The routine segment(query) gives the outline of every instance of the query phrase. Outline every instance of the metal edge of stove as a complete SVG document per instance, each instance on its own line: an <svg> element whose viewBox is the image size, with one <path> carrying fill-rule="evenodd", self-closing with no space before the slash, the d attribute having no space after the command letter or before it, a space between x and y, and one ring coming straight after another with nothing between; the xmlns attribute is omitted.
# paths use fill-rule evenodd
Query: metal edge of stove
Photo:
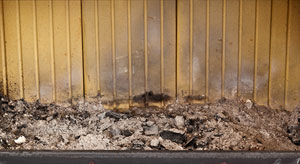
<svg viewBox="0 0 300 164"><path fill-rule="evenodd" d="M300 164L300 152L262 152L246 152L214 151L210 152L196 151L0 151L0 164L71 164L141 164L139 163L148 164L242 164Z"/></svg>

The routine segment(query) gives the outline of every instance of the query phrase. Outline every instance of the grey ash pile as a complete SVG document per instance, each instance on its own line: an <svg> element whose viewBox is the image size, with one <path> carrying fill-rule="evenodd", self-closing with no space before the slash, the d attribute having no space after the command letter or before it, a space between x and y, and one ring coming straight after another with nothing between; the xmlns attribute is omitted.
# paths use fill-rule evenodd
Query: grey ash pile
<svg viewBox="0 0 300 164"><path fill-rule="evenodd" d="M269 109L265 107L255 105L248 101L244 102L240 100L223 100L219 102L211 104L196 105L184 104L172 104L163 109L154 107L140 108L133 108L124 113L120 113L113 111L105 110L100 103L80 103L74 106L60 106L52 104L28 103L22 100L12 101L1 97L0 122L0 149L13 150L18 150L22 149L31 150L300 150L300 127L298 122L299 112L298 108L293 112L289 112Z"/></svg>

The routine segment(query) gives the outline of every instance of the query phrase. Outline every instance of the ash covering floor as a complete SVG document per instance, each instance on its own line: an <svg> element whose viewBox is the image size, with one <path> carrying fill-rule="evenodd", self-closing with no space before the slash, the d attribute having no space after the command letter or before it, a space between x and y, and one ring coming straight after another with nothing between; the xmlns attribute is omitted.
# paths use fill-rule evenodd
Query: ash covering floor
<svg viewBox="0 0 300 164"><path fill-rule="evenodd" d="M143 108L133 108L129 111L125 113L118 113L113 111L105 110L100 104L94 103L82 103L75 106L64 107L51 104L27 103L21 100L17 101L11 101L1 97L0 122L0 150L111 150L237 150L270 150L274 151L285 150L300 150L300 127L300 118L298 119L300 112L300 107L291 112L270 109L237 99L233 100L223 100L213 104L196 105L182 104L172 104L163 109L153 107Z"/></svg>

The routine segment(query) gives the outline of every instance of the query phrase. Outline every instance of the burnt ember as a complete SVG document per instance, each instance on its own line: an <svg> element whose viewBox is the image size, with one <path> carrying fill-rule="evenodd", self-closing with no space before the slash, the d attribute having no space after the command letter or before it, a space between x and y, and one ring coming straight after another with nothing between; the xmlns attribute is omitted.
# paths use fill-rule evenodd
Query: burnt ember
<svg viewBox="0 0 300 164"><path fill-rule="evenodd" d="M165 130L161 132L160 135L163 139L165 139L170 140L176 143L183 143L185 139L185 138L184 134L177 133L172 131Z"/></svg>

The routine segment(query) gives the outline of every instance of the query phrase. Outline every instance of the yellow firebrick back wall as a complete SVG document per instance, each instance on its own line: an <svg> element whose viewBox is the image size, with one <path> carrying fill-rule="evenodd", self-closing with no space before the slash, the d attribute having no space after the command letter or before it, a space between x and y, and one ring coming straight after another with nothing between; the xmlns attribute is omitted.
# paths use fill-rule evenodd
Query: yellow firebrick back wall
<svg viewBox="0 0 300 164"><path fill-rule="evenodd" d="M116 0L0 0L0 85L1 93L15 99L23 98L28 101L55 102L79 101L85 99L93 102L97 96L102 96L102 101L108 107L128 108L130 106L143 106L145 96L149 101L149 105L155 105L160 106L177 97L181 101L188 100L196 103L213 102L223 97L228 98L240 97L255 100L258 104L269 105L274 108L285 108L289 110L293 109L300 101L300 1L296 0Z"/></svg>
<svg viewBox="0 0 300 164"><path fill-rule="evenodd" d="M130 105L143 105L142 95L147 91L151 91L155 94L163 93L176 98L176 1L172 0L163 1L157 0L133 0L129 1L125 0L100 0L98 1L88 0L82 1L83 25L83 46L84 58L85 94L87 98L92 98L101 93L103 102L105 103L115 99L115 104L110 105L122 108L126 108ZM148 105L162 105L162 103L154 101Z"/></svg>

